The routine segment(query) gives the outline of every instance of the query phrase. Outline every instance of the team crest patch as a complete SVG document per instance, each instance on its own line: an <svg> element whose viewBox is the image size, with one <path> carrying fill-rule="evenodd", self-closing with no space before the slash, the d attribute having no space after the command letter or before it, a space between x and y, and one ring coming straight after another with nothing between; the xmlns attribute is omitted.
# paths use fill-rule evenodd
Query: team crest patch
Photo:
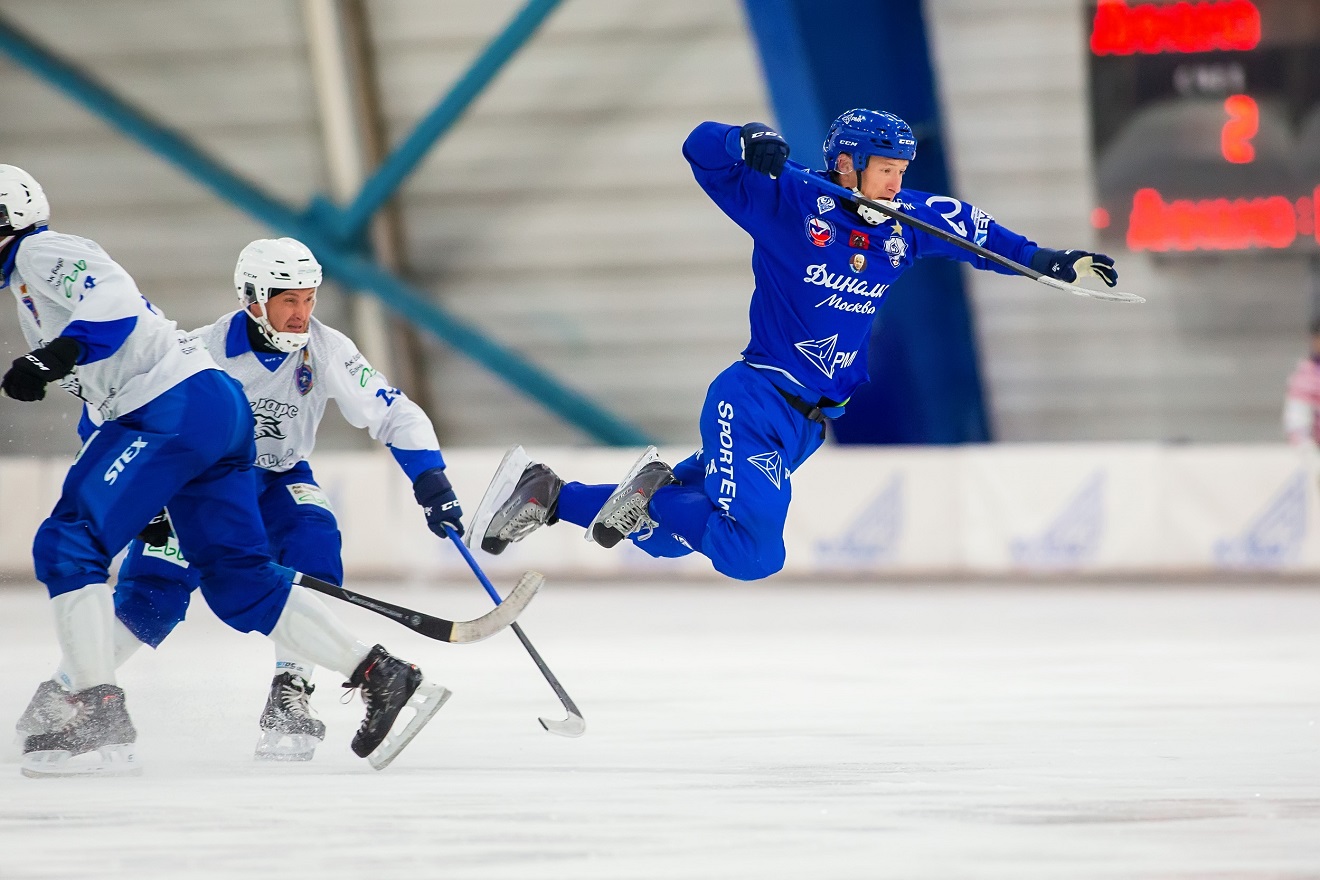
<svg viewBox="0 0 1320 880"><path fill-rule="evenodd" d="M291 483L286 486L296 504L317 506L327 510L333 510L328 498L319 486L309 483Z"/></svg>
<svg viewBox="0 0 1320 880"><path fill-rule="evenodd" d="M853 253L849 261L849 267L856 273L861 273L866 267L867 262L864 254L858 253Z"/></svg>
<svg viewBox="0 0 1320 880"><path fill-rule="evenodd" d="M833 243L837 234L836 228L831 222L814 215L809 215L806 219L806 233L813 244L818 247L826 247Z"/></svg>
<svg viewBox="0 0 1320 880"><path fill-rule="evenodd" d="M859 230L851 230L849 238L849 247L865 250L869 248L869 234Z"/></svg>
<svg viewBox="0 0 1320 880"><path fill-rule="evenodd" d="M823 214L832 210L836 207L836 203L832 197L821 195L817 200L818 213Z"/></svg>
<svg viewBox="0 0 1320 880"><path fill-rule="evenodd" d="M306 362L298 366L295 371L295 381L297 389L300 395L307 395L314 386L314 377L312 369Z"/></svg>
<svg viewBox="0 0 1320 880"><path fill-rule="evenodd" d="M892 267L896 268L900 266L907 252L907 246L906 242L901 235L896 232L884 241L884 250L888 256Z"/></svg>

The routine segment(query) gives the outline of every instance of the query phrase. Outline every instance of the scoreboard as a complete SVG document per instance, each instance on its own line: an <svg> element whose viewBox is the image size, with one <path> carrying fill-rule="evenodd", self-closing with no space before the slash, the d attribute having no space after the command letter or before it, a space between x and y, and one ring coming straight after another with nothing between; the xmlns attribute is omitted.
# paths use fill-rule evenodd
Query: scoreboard
<svg viewBox="0 0 1320 880"><path fill-rule="evenodd" d="M1163 252L1246 251L1320 252L1320 0L1221 0L1129 3L1124 0L1100 0L1087 4L1092 141L1098 203L1091 217L1102 239L1139 251Z"/></svg>

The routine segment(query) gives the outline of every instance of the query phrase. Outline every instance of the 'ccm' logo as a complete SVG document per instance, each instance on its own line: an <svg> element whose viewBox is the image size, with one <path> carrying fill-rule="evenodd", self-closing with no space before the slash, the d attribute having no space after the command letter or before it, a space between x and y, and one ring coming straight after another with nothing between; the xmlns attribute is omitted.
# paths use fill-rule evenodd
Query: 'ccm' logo
<svg viewBox="0 0 1320 880"><path fill-rule="evenodd" d="M148 446L148 442L144 440L139 436L120 454L104 474L104 481L108 484L113 485L124 470L127 464L132 460L144 449Z"/></svg>

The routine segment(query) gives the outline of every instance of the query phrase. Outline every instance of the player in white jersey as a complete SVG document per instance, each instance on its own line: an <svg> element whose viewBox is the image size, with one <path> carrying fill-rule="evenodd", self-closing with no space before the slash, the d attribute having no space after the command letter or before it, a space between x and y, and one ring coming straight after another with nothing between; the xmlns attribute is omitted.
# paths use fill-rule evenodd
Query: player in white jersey
<svg viewBox="0 0 1320 880"><path fill-rule="evenodd" d="M351 339L312 316L323 271L311 251L295 239L254 240L239 254L234 281L240 308L188 336L203 345L224 371L241 383L255 418L257 493L273 559L281 564L337 585L343 582L341 535L328 498L315 480L309 460L327 403L333 399L347 421L386 444L410 481L432 531L444 538L446 524L462 535L462 510L444 470L445 465L432 424L423 411L370 366ZM199 577L162 514L129 549L115 588L116 615L140 643L157 647L184 616ZM310 712L312 662L277 646L276 670L261 719L256 758L276 760L310 760L326 729ZM18 724L24 734L40 732L54 713L41 707L67 687L66 672L60 668L50 682L43 683Z"/></svg>
<svg viewBox="0 0 1320 880"><path fill-rule="evenodd" d="M236 630L261 632L297 655L345 674L367 704L367 715L351 746L363 758L381 746L404 705L435 707L442 688L425 682L419 669L355 638L308 589L293 585L294 571L272 564L251 473L255 454L252 411L238 383L222 372L198 340L180 332L143 297L128 274L91 240L49 230L50 205L37 181L20 168L0 164L0 288L10 287L16 298L21 329L32 351L16 359L0 380L0 391L14 401L40 401L53 381L81 397L100 422L68 470L60 499L33 539L34 570L51 596L72 712L56 729L26 738L22 771L29 776L137 773L136 733L126 708L124 691L115 684L115 655L128 631L116 620L108 581L110 560L168 503L174 528L200 573L202 594L217 615ZM420 709L411 729L430 717Z"/></svg>

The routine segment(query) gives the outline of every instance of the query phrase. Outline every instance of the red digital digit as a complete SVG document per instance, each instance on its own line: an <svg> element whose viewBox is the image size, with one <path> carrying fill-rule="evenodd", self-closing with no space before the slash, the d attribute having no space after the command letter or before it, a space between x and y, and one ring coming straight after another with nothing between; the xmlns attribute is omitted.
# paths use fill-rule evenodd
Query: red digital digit
<svg viewBox="0 0 1320 880"><path fill-rule="evenodd" d="M1259 127L1259 113L1256 101L1247 95L1239 94L1230 96L1225 100L1224 108L1228 116L1221 133L1221 153L1229 163L1242 164L1253 162L1256 153L1250 140L1257 134Z"/></svg>

